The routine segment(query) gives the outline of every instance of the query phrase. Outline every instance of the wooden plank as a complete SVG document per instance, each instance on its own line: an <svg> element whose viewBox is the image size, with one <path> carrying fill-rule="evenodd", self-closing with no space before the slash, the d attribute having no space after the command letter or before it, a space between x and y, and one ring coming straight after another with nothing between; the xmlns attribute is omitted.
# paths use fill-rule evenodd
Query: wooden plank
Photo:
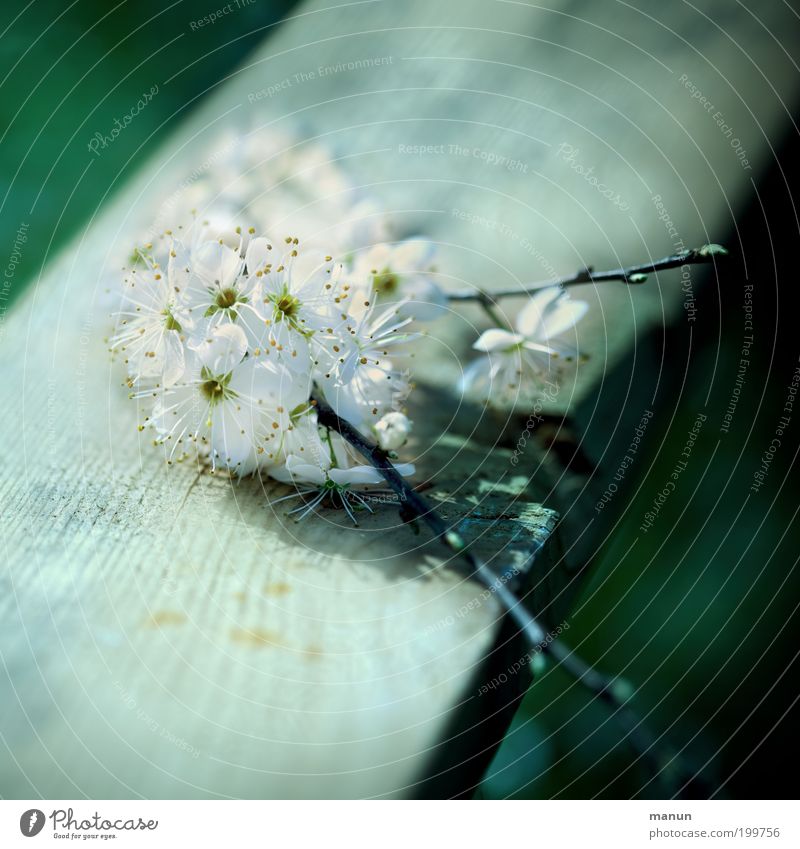
<svg viewBox="0 0 800 849"><path fill-rule="evenodd" d="M495 602L449 568L387 509L353 530L332 515L296 527L264 497L285 489L197 476L190 467L167 469L135 436L135 420L103 342L108 326L103 295L119 236L139 232L191 163L202 163L221 128L271 125L329 143L355 180L381 196L402 231L430 233L442 243L441 267L453 286L497 287L574 268L664 253L675 247L652 197L659 193L687 244L711 239L751 180L721 131L678 79L685 73L737 127L756 173L768 154L768 142L786 118L771 86L787 99L796 94L783 70L790 61L742 7L710 2L706 13L726 26L699 28L691 10L652 3L639 12L618 4L415 3L364 3L333 11L312 3L194 115L144 173L38 281L3 323L2 474L4 574L0 727L9 752L0 769L0 790L6 797L233 796L414 796L425 776L445 775L432 791L442 796L469 788L498 739L514 701L475 700L475 685L494 646L519 651L498 629ZM478 427L470 440L443 433L455 405L420 393L416 450L434 446L420 461L420 479L433 476L431 496L450 517L468 515L489 556L503 539L525 549L517 530L551 540L554 515L536 504L571 503L582 483L531 444L523 471L510 474L509 449L490 448L500 429L495 420L460 409L458 428ZM620 287L598 295L597 319L586 323L579 341L594 354L575 387L565 390L558 409L595 396L598 379L630 353L633 336L681 309L684 293L667 284L629 291ZM444 399L459 375L454 352L466 351L480 316L469 310L442 324L420 355L420 380ZM542 552L530 581L536 608L557 623L573 578L557 554L575 540L574 534ZM621 213L558 151L568 143L631 207ZM464 723L487 739L484 756L458 770ZM777 4L758 11L772 31L794 32L794 19ZM732 36L745 41L762 77L731 49ZM287 79L291 83L272 96L261 93ZM446 151L414 154L415 144ZM499 722L481 724L501 706Z"/></svg>

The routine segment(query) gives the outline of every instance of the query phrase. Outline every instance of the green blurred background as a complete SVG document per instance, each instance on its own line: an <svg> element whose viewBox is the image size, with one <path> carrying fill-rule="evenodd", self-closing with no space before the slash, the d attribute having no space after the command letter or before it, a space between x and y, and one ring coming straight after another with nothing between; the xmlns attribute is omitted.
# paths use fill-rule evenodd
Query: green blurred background
<svg viewBox="0 0 800 849"><path fill-rule="evenodd" d="M780 159L751 209L739 212L744 241L728 263L722 295L709 285L700 294L700 309L721 310L721 326L698 325L686 365L691 378L682 384L683 364L659 389L660 409L676 411L670 433L658 432L670 417L656 416L646 446L659 457L611 542L604 548L571 621L569 643L607 672L623 675L637 686L636 708L718 788L722 797L791 796L795 791L774 766L787 760L798 735L789 731L796 720L797 522L796 438L790 429L761 493L747 495L752 476L772 435L782 395L796 365L798 351L793 322L796 275L790 250L798 235L791 197L797 181L797 138L787 139ZM2 308L39 274L43 265L144 162L146 157L216 83L234 68L293 4L288 1L247 5L188 37L188 22L218 9L215 3L161 5L149 1L105 6L82 1L4 4L0 12L2 64L2 227L9 245L21 223L27 223L29 240ZM477 795L486 798L658 795L654 785L642 790L644 771L628 750L607 710L557 670L548 670L530 692ZM718 426L738 364L742 320L740 308L745 258L750 269L763 269L755 297L759 353L750 369L731 432L717 446ZM682 447L696 413L705 408L709 418L694 450L706 462L691 464L680 482L682 497L673 497L653 529L628 551L640 521ZM107 132L161 76L165 78L185 67L180 86L166 85L102 157L92 157L86 145L96 131ZM688 351L685 325L664 341L674 350ZM714 368L732 379L714 381L714 393L706 400ZM691 510L682 513L688 493L694 493ZM639 462L634 469L641 475L649 463ZM640 368L657 366L644 357Z"/></svg>
<svg viewBox="0 0 800 849"><path fill-rule="evenodd" d="M8 305L28 281L40 273L43 263L86 223L103 201L114 194L162 141L216 84L244 59L295 3L285 0L244 4L206 26L191 28L191 24L227 4L217 2L175 3L135 2L100 3L95 0L34 0L0 4L0 146L2 150L0 223L10 245L21 223L28 223L28 239L7 294ZM87 147L97 131L106 136L153 86L154 79L160 90L116 139L96 157ZM158 84L182 70L176 84Z"/></svg>
<svg viewBox="0 0 800 849"><path fill-rule="evenodd" d="M651 425L629 486L632 497L610 542L601 551L570 620L569 644L604 671L623 676L637 688L633 704L650 725L721 798L796 798L798 780L784 768L798 752L798 564L799 548L798 404L760 491L749 490L775 432L800 353L795 323L797 218L793 198L800 184L798 138L787 136L768 175L746 209L735 211L739 233L720 234L732 253L720 270L720 292L707 275L697 309L714 320L678 327L654 342L653 355L663 346L670 362L666 380L660 384ZM481 790L488 797L658 797L660 793L622 739L608 711L557 670L550 670L531 688ZM744 324L742 293L745 283L753 284L754 341L751 359L729 433L719 433L739 368ZM644 535L638 528L682 451L699 412L707 414L687 468L652 528ZM643 380L661 367L656 356L642 356L638 367Z"/></svg>

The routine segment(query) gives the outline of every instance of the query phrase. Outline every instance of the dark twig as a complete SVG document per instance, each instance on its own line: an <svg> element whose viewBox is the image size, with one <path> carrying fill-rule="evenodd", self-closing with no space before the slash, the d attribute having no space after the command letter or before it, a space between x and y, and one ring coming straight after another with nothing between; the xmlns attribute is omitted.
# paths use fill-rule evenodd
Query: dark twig
<svg viewBox="0 0 800 849"><path fill-rule="evenodd" d="M337 432L381 474L390 488L396 493L407 513L423 521L450 552L462 558L472 570L470 575L496 595L505 611L521 629L533 652L545 652L572 677L609 706L620 723L630 744L645 762L653 775L659 777L667 787L678 786L692 774L680 767L677 755L662 745L627 703L632 694L630 686L624 680L603 675L558 641L548 639L544 629L508 585L509 576L496 573L471 550L458 532L448 524L422 496L404 480L384 451L365 437L348 422L341 417L318 395L312 399L317 411L319 424Z"/></svg>
<svg viewBox="0 0 800 849"><path fill-rule="evenodd" d="M720 245L709 244L697 249L688 249L656 261L622 268L596 272L590 267L568 276L535 283L520 288L489 292L478 290L448 294L448 299L452 302L475 302L490 307L500 299L517 296L530 296L543 289L554 287L567 287L581 284L607 282L621 282L628 285L638 285L646 282L648 274L687 265L712 263L721 256L727 255L727 250Z"/></svg>

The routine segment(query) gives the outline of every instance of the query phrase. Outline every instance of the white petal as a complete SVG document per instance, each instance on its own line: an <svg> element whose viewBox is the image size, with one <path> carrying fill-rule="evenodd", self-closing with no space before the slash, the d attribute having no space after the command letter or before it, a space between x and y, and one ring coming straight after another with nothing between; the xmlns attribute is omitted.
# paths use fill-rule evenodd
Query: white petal
<svg viewBox="0 0 800 849"><path fill-rule="evenodd" d="M392 255L391 248L385 244L377 244L365 251L359 253L356 257L356 263L359 269L369 272L373 270L381 271L390 264Z"/></svg>
<svg viewBox="0 0 800 849"><path fill-rule="evenodd" d="M538 377L543 376L554 367L553 358L554 350L548 347L530 344L532 345L525 345L525 350L524 359L522 364L525 368L522 380L529 383L534 381Z"/></svg>
<svg viewBox="0 0 800 849"><path fill-rule="evenodd" d="M548 345L545 345L529 341L522 342L522 347L529 351L545 354L550 356L555 352L555 348Z"/></svg>
<svg viewBox="0 0 800 849"><path fill-rule="evenodd" d="M355 466L348 469L331 469L328 473L331 480L340 485L351 484L356 485L381 483L384 479L378 470L370 466Z"/></svg>
<svg viewBox="0 0 800 849"><path fill-rule="evenodd" d="M412 428L412 422L402 413L393 411L384 415L373 427L378 443L383 450L396 450L403 446L407 440Z"/></svg>
<svg viewBox="0 0 800 849"><path fill-rule="evenodd" d="M241 270L241 256L229 247L216 241L209 241L200 244L192 253L192 269L203 281L206 285L223 288L232 286L236 280Z"/></svg>
<svg viewBox="0 0 800 849"><path fill-rule="evenodd" d="M247 249L246 256L246 265L248 274L251 275L269 263L274 263L279 254L272 240L265 237L259 237L251 240Z"/></svg>
<svg viewBox="0 0 800 849"><path fill-rule="evenodd" d="M234 324L221 324L213 329L211 335L193 346L201 362L205 366L215 375L223 375L233 370L242 360L247 350L247 340L245 332L239 327Z"/></svg>
<svg viewBox="0 0 800 849"><path fill-rule="evenodd" d="M338 416L344 419L357 428L365 418L367 410L365 405L361 403L354 393L352 384L345 386L335 386L331 388L325 387L326 399Z"/></svg>
<svg viewBox="0 0 800 849"><path fill-rule="evenodd" d="M432 261L435 253L435 246L430 242L419 239L412 239L401 242L394 247L391 258L392 268L401 274L416 270L426 269Z"/></svg>
<svg viewBox="0 0 800 849"><path fill-rule="evenodd" d="M517 318L516 325L518 332L529 338L537 338L543 335L543 324L546 313L552 306L554 301L562 295L563 290L554 286L545 288L531 297L526 306L522 309Z"/></svg>
<svg viewBox="0 0 800 849"><path fill-rule="evenodd" d="M286 372L276 365L251 358L234 369L229 385L230 389L243 399L242 403L257 405L265 410L273 410L281 404L281 376Z"/></svg>
<svg viewBox="0 0 800 849"><path fill-rule="evenodd" d="M234 401L225 401L215 410L212 428L212 448L223 465L242 474L249 472L249 462L255 453L255 443L253 435L253 426L248 410L238 407Z"/></svg>
<svg viewBox="0 0 800 849"><path fill-rule="evenodd" d="M170 285L176 293L182 296L188 291L191 274L191 260L189 252L182 243L175 241L171 247L168 263L168 271L167 275Z"/></svg>
<svg viewBox="0 0 800 849"><path fill-rule="evenodd" d="M349 356L345 358L345 361L340 370L340 379L345 384L351 383L359 363L359 351L352 351Z"/></svg>
<svg viewBox="0 0 800 849"><path fill-rule="evenodd" d="M412 316L415 320L424 322L436 320L448 311L448 301L447 297L440 287L431 280L421 275L413 275L403 279L401 288L403 297L408 299L408 303L401 308L401 314Z"/></svg>
<svg viewBox="0 0 800 849"><path fill-rule="evenodd" d="M322 485L326 479L325 473L321 467L313 464L309 464L306 460L295 455L290 455L286 461L285 468L289 476L294 480L300 482L305 482Z"/></svg>
<svg viewBox="0 0 800 849"><path fill-rule="evenodd" d="M286 320L274 323L270 326L267 335L271 344L274 340L275 345L270 345L269 350L280 359L280 362L284 364L294 372L301 374L307 374L311 367L309 355L309 347L308 340L298 331L292 328Z"/></svg>
<svg viewBox="0 0 800 849"><path fill-rule="evenodd" d="M585 315L588 309L588 303L581 301L574 301L570 299L562 299L554 305L552 310L545 313L542 338L546 340L571 328Z"/></svg>
<svg viewBox="0 0 800 849"><path fill-rule="evenodd" d="M163 344L163 373L162 378L164 386L168 387L174 385L183 375L185 368L185 357L183 344L177 331L172 330L165 333Z"/></svg>
<svg viewBox="0 0 800 849"><path fill-rule="evenodd" d="M334 264L331 260L326 260L324 255L319 251L299 251L298 256L291 258L291 291L297 294L302 292L305 297L300 300L306 300L316 294L317 290L323 287L330 277L328 273Z"/></svg>
<svg viewBox="0 0 800 849"><path fill-rule="evenodd" d="M491 368L490 360L484 356L472 362L464 371L460 382L462 392L467 394L478 393L488 385Z"/></svg>
<svg viewBox="0 0 800 849"><path fill-rule="evenodd" d="M524 341L524 337L520 335L498 328L493 328L483 332L473 346L475 350L486 352L499 351L503 351L517 346Z"/></svg>

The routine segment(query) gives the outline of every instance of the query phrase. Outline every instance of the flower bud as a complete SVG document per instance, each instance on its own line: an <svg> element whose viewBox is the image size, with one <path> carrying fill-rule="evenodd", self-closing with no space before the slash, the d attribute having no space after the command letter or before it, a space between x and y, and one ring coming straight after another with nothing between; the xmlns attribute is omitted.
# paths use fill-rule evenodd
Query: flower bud
<svg viewBox="0 0 800 849"><path fill-rule="evenodd" d="M379 446L386 452L400 448L407 441L413 423L402 413L396 412L388 412L373 426Z"/></svg>

